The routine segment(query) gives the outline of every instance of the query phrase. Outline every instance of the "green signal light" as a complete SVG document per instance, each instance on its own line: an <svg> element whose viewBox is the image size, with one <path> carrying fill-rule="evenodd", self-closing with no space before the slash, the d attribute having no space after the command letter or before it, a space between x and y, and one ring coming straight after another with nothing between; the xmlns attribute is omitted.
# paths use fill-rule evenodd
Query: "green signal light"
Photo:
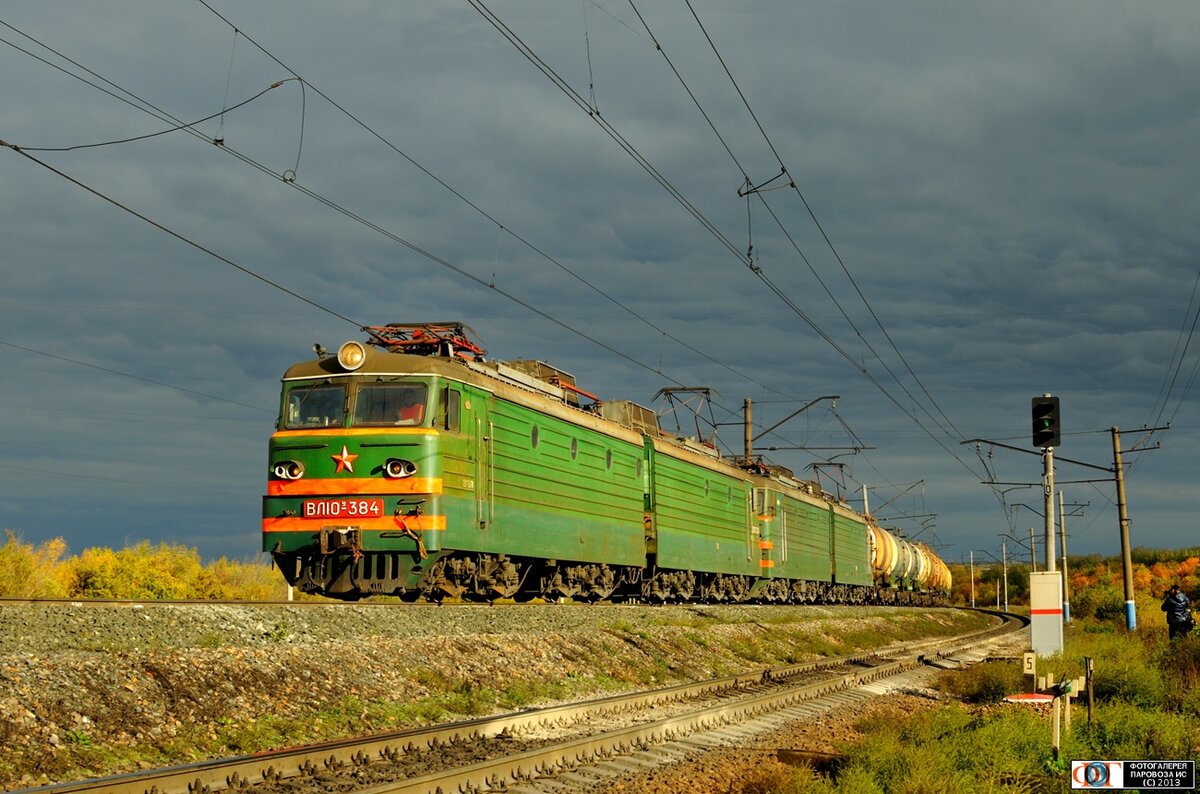
<svg viewBox="0 0 1200 794"><path fill-rule="evenodd" d="M1032 398L1032 445L1039 448L1058 447L1060 440L1059 403L1059 398L1051 395Z"/></svg>

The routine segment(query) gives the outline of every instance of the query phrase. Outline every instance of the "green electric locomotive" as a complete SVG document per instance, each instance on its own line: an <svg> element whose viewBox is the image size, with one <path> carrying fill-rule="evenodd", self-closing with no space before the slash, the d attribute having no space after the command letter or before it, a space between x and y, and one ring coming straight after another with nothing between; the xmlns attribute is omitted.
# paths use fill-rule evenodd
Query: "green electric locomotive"
<svg viewBox="0 0 1200 794"><path fill-rule="evenodd" d="M349 600L379 593L409 599L606 599L882 603L924 600L949 588L949 572L929 549L898 540L851 509L783 469L722 458L713 447L660 431L655 413L631 402L600 400L577 387L571 375L538 361L492 362L461 322L367 326L368 342L346 342L333 357L324 353L285 372L277 430L271 437L267 493L263 501L263 543L289 583L306 592Z"/></svg>

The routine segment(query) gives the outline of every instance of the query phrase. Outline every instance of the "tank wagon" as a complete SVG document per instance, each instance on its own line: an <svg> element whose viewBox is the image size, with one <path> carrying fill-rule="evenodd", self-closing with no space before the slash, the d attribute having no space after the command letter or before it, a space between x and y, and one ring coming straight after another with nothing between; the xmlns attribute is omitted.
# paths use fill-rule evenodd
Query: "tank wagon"
<svg viewBox="0 0 1200 794"><path fill-rule="evenodd" d="M294 365L283 375L280 414L270 442L267 490L263 501L262 542L289 583L303 591L348 600L384 593L407 599L641 599L646 601L905 603L933 603L950 588L949 570L928 547L904 540L784 468L728 458L707 444L662 431L652 410L627 401L603 401L579 388L571 375L539 361L491 362L461 322L366 326L367 341L347 341L337 352Z"/></svg>

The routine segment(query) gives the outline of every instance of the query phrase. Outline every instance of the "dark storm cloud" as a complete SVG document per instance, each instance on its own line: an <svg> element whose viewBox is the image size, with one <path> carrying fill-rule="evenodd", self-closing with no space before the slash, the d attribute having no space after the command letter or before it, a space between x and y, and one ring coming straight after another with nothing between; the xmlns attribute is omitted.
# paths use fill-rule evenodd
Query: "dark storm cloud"
<svg viewBox="0 0 1200 794"><path fill-rule="evenodd" d="M123 146L33 155L329 311L299 301L147 225L8 150L0 151L0 264L4 273L0 337L7 345L0 407L7 444L0 459L0 523L36 540L63 534L73 548L147 538L196 543L206 555L252 555L280 373L319 340L329 349L358 334L355 323L459 318L476 327L497 358L543 358L574 374L586 389L643 403L668 382L717 388L721 422L750 395L765 426L817 395L841 394L836 414L873 450L844 458L848 496L869 485L875 505L924 477L903 511L940 513L926 538L948 544L946 556L994 545L1013 520L979 479L1037 480L1036 457L957 444L978 435L1027 448L1029 397L1047 390L1062 395L1067 431L1062 454L1102 464L1111 456L1106 428L1175 419L1163 449L1141 458L1129 490L1139 544L1191 544L1186 522L1195 401L1179 401L1198 352L1193 344L1162 416L1157 402L1187 319L1200 242L1196 223L1198 13L1193 4L764 3L696 8L768 135L856 281L851 284L794 191L762 193L790 240L761 203L736 196L745 178L766 183L780 168L686 8L639 9L725 142L718 140L627 5L511 3L493 10L585 98L592 82L598 111L728 239L719 242L468 5L213 4L237 26L383 136L387 145L293 80L199 128L226 141L223 149L178 133ZM186 121L207 116L291 75L201 6L115 1L84 6L10 2L0 18ZM28 146L61 146L131 137L169 126L0 44L6 113L0 139ZM1069 496L1091 501L1075 549L1112 551L1111 485L1071 485ZM824 404L779 431L814 446L854 443ZM385 236L236 161L232 149L386 230ZM738 259L753 241L759 267L805 315L787 308ZM815 455L780 450L770 456L808 477ZM494 222L422 172L423 167L454 188ZM569 328L624 352L617 357ZM2 38L36 50L10 28Z"/></svg>

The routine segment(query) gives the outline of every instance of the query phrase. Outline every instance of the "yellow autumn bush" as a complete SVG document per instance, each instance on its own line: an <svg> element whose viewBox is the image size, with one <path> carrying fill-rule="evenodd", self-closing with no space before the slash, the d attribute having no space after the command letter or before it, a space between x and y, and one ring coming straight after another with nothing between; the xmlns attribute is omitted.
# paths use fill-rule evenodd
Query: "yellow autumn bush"
<svg viewBox="0 0 1200 794"><path fill-rule="evenodd" d="M5 530L6 540L0 547L0 596L23 598L37 597L155 599L266 600L283 598L286 587L281 576L264 563L232 561L224 557L205 564L196 549L179 544L142 542L119 550L103 547L87 548L76 556L64 557L67 544L59 537L36 546L23 542L12 530Z"/></svg>
<svg viewBox="0 0 1200 794"><path fill-rule="evenodd" d="M22 542L14 531L4 530L7 540L0 548L0 597L21 598L44 597L48 598L63 597L69 594L64 570L60 559L66 550L66 544L60 537L45 542L36 547L32 544Z"/></svg>

